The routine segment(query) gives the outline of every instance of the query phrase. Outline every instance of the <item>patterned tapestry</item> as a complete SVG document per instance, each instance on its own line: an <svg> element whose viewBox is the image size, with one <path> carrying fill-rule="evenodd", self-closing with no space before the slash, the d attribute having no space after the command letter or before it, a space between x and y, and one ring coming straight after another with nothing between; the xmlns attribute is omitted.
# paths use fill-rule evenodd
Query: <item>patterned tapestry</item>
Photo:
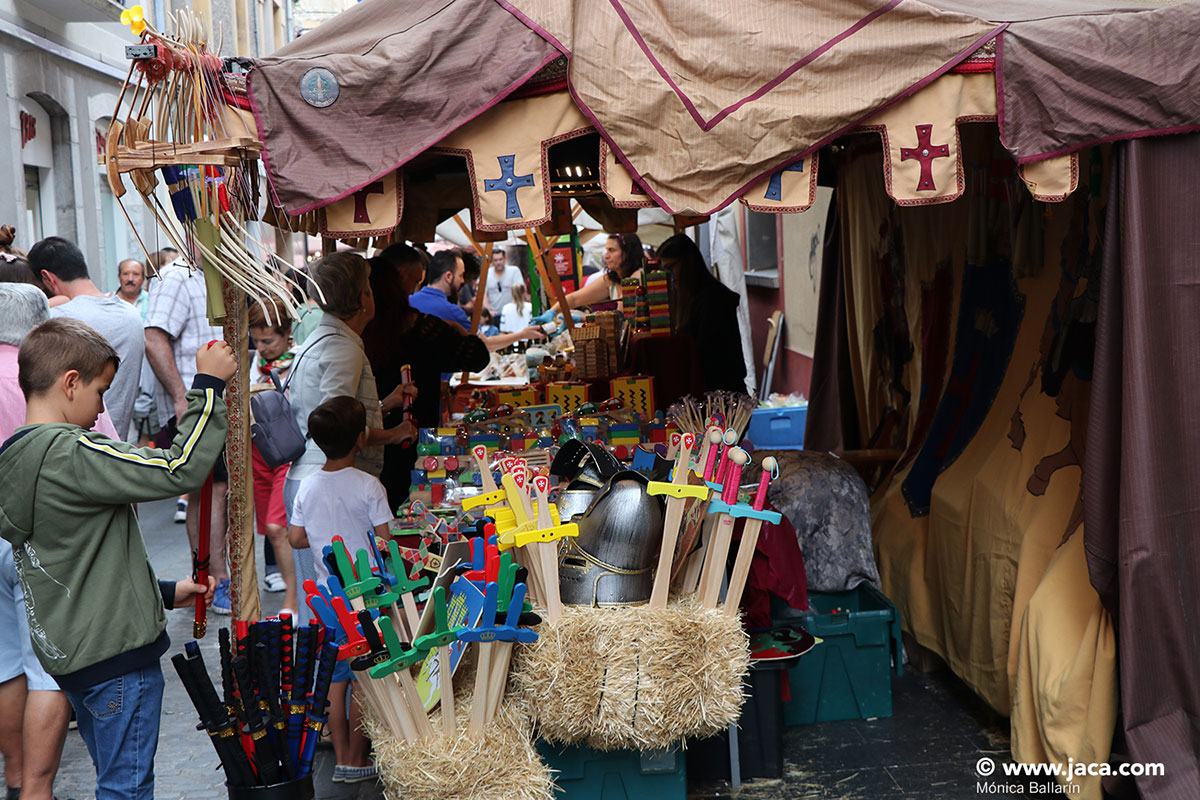
<svg viewBox="0 0 1200 800"><path fill-rule="evenodd" d="M1081 463L1086 421L1100 228L1104 207L1099 156L1093 160L1076 193L1058 206L1032 201L990 123L961 126L966 196L949 205L902 208L890 201L877 166L879 148L869 143L847 150L838 166L848 344L861 439L867 446L897 449L904 455L871 496L872 529L882 588L900 609L905 628L919 644L933 651L998 712L1012 715L1014 757L1026 760L1100 762L1107 759L1116 711L1115 648L1111 624L1088 580L1082 546ZM1081 796L1099 797L1098 780L1092 779Z"/></svg>

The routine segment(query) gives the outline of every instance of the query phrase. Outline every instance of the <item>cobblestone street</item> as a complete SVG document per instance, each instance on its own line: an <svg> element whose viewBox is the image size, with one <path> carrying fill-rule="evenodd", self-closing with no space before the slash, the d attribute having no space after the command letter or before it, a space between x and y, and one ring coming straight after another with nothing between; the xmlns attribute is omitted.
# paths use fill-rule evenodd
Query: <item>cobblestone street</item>
<svg viewBox="0 0 1200 800"><path fill-rule="evenodd" d="M196 730L197 715L169 660L192 636L192 612L190 608L167 612L171 648L162 660L165 682L162 722L156 761L156 798L163 800L213 800L228 797L216 755L204 734ZM191 563L184 525L173 523L174 500L141 505L140 521L151 562L160 580L174 580L189 574ZM94 796L95 771L78 731L71 730L68 734L55 787L56 798L81 800ZM316 798L375 800L383 796L376 781L353 785L333 784L330 779L333 767L333 750L319 748L314 766ZM220 686L217 628L229 623L229 618L209 613L208 635L202 640L201 648L215 686ZM281 606L283 594L261 592L264 614L275 614ZM263 569L261 542L257 546L259 576Z"/></svg>

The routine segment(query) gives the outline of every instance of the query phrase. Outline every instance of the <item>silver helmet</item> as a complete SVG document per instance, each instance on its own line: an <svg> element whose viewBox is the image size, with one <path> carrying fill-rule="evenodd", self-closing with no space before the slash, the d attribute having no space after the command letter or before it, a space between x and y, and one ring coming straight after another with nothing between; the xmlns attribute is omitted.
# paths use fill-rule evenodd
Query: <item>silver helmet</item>
<svg viewBox="0 0 1200 800"><path fill-rule="evenodd" d="M646 492L647 477L625 469L613 475L598 492L581 517L577 518L580 535L569 539L561 554L559 574L562 601L569 605L606 606L635 605L649 601L662 538L663 512L661 500Z"/></svg>
<svg viewBox="0 0 1200 800"><path fill-rule="evenodd" d="M557 504L561 520L565 522L586 512L596 497L608 483L609 479L623 468L621 464L602 446L573 438L562 445L550 468L550 473L564 480L565 486L560 493Z"/></svg>

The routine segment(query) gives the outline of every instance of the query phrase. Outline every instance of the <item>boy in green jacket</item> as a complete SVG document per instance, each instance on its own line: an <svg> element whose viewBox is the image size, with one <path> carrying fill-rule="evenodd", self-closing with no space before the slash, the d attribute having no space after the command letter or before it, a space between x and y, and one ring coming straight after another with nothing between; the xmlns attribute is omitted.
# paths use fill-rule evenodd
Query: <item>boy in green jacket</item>
<svg viewBox="0 0 1200 800"><path fill-rule="evenodd" d="M132 504L177 496L201 486L221 451L229 423L221 393L238 366L230 346L220 341L197 353L198 374L187 396L188 408L170 449L141 448L89 431L103 408L102 398L120 362L113 348L87 324L61 317L38 325L23 340L18 355L19 383L26 400L26 422L0 448L0 535L12 544L16 570L24 592L33 647L47 672L56 679L75 709L80 732L97 769L97 799L153 798L153 762L157 743L164 681L159 659L169 646L164 609L212 588L185 581L174 584L158 582L149 562Z"/></svg>

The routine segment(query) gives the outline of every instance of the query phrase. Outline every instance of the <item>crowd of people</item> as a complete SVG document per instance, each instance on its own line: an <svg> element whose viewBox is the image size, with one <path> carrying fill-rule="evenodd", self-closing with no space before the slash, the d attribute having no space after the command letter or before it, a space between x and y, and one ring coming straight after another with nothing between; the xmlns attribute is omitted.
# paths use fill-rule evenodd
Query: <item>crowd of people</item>
<svg viewBox="0 0 1200 800"><path fill-rule="evenodd" d="M159 659L168 647L163 610L201 594L217 614L230 614L226 532L227 473L223 451L228 416L221 395L238 359L207 315L206 277L170 249L117 264L118 287L111 294L100 291L78 246L57 236L41 240L24 253L15 246L12 226L0 227L0 745L9 799L49 799L72 709L97 770L97 797L150 797L163 681ZM395 243L370 258L352 250L327 254L288 276L289 285L308 285L296 320L271 298L249 298L251 392L284 390L307 446L292 463L272 464L253 447L252 476L256 527L265 546L265 589L284 593L283 608L301 625L311 616L297 589L325 569L321 548L337 534L364 547L372 534L386 538L393 512L408 496L417 429L441 423L448 374L483 369L494 350L547 335L532 313L526 276L497 245L485 275L473 254L453 248L430 253ZM174 497L193 552L201 532L199 491L211 475L210 584L158 582L146 558L134 503ZM691 240L664 243L661 255L688 307L680 323L713 350L738 340L711 320L727 315L730 293L709 274ZM331 726L338 782L367 780L375 776L348 675L335 675ZM609 237L605 266L567 300L601 309L620 297L620 280L639 274L645 259L636 235ZM88 620L104 614L105 641L97 641ZM734 375L713 375L713 383L733 382ZM473 314L484 324L472 333Z"/></svg>
<svg viewBox="0 0 1200 800"><path fill-rule="evenodd" d="M138 448L132 420L145 348L142 317L137 305L146 272L122 263L122 289L110 297L97 290L78 247L58 237L45 238L25 254L15 247L11 226L0 227L0 480L0 753L3 757L8 798L50 800L72 709L97 770L97 797L151 797L163 682L159 659L168 647L164 610L200 594L211 600L216 580L203 587L190 579L160 583L149 564L132 504L176 495L205 481L224 439L227 421L220 395L237 362L226 343L193 355L196 373L178 435L163 449Z"/></svg>

